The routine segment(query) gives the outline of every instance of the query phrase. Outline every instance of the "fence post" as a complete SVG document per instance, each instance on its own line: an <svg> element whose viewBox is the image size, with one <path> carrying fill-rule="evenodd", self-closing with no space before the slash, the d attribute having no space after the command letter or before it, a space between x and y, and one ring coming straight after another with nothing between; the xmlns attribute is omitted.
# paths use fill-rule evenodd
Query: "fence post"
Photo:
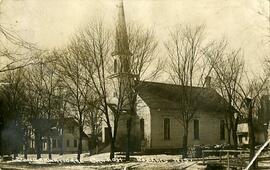
<svg viewBox="0 0 270 170"><path fill-rule="evenodd" d="M221 154L221 150L219 150L219 161L221 164L222 160L221 158L222 158Z"/></svg>
<svg viewBox="0 0 270 170"><path fill-rule="evenodd" d="M203 164L205 164L204 154L204 150L202 150L202 152Z"/></svg>
<svg viewBox="0 0 270 170"><path fill-rule="evenodd" d="M242 162L242 151L240 151L240 164L241 170L242 170L243 163Z"/></svg>
<svg viewBox="0 0 270 170"><path fill-rule="evenodd" d="M229 170L230 165L229 160L229 151L227 151L227 170Z"/></svg>

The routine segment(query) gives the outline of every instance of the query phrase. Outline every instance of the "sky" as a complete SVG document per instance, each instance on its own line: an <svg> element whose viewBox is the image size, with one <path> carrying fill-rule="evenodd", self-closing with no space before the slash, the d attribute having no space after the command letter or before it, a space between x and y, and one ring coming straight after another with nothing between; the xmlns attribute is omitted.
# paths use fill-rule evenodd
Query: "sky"
<svg viewBox="0 0 270 170"><path fill-rule="evenodd" d="M266 40L268 22L259 12L268 15L269 11L267 0L123 0L124 4L126 19L127 23L137 23L145 27L154 29L160 44L161 55L165 55L164 51L163 44L168 38L168 34L169 30L180 24L183 25L187 24L196 25L205 24L207 36L210 39L220 39L223 37L227 38L230 43L232 48L241 48L244 55L246 63L252 71L256 72L261 68L260 63L270 52L270 46ZM0 5L0 24L11 28L17 32L24 40L34 43L39 47L48 49L53 48L62 47L66 45L74 34L91 22L94 18L100 18L110 26L113 26L116 19L116 8L117 0L1 0Z"/></svg>

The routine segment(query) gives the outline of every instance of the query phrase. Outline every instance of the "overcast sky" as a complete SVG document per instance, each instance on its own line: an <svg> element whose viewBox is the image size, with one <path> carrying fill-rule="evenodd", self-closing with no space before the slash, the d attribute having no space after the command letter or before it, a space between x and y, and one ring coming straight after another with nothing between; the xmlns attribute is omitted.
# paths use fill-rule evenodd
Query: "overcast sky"
<svg viewBox="0 0 270 170"><path fill-rule="evenodd" d="M124 0L124 5L127 22L138 23L147 27L153 27L161 44L167 39L168 30L179 24L205 24L207 28L206 30L210 38L216 38L227 37L233 48L242 48L245 55L246 64L250 65L253 70L259 69L259 63L270 51L269 44L266 43L267 25L267 20L257 13L260 11L266 14L269 13L267 6L267 0ZM100 17L112 27L115 19L117 0L2 0L0 7L1 12L0 17L0 23L11 27L19 33L25 40L35 43L42 48L51 48L64 46L75 32L89 23L93 18Z"/></svg>

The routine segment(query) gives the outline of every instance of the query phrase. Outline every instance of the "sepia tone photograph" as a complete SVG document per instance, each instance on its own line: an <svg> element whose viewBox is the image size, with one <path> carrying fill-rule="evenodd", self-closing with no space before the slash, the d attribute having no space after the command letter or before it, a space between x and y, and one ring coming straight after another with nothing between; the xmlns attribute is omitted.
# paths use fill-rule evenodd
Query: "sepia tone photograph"
<svg viewBox="0 0 270 170"><path fill-rule="evenodd" d="M96 170L246 170L255 170L270 169L270 0L46 0L0 0L0 170L79 170L83 169Z"/></svg>

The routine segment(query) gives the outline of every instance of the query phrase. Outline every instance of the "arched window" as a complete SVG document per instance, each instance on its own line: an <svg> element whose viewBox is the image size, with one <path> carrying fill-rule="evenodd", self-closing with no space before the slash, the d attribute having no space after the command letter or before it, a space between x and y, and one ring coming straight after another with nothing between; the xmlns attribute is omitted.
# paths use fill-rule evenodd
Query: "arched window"
<svg viewBox="0 0 270 170"><path fill-rule="evenodd" d="M170 140L170 119L169 118L165 118L164 121L164 125L163 123L164 127L164 140Z"/></svg>
<svg viewBox="0 0 270 170"><path fill-rule="evenodd" d="M194 139L197 140L199 139L199 120L196 120L195 118L194 123Z"/></svg>
<svg viewBox="0 0 270 170"><path fill-rule="evenodd" d="M142 141L144 139L144 135L145 131L144 130L144 119L140 119L140 136Z"/></svg>
<svg viewBox="0 0 270 170"><path fill-rule="evenodd" d="M220 140L225 140L225 122L226 121L222 120L220 122Z"/></svg>

